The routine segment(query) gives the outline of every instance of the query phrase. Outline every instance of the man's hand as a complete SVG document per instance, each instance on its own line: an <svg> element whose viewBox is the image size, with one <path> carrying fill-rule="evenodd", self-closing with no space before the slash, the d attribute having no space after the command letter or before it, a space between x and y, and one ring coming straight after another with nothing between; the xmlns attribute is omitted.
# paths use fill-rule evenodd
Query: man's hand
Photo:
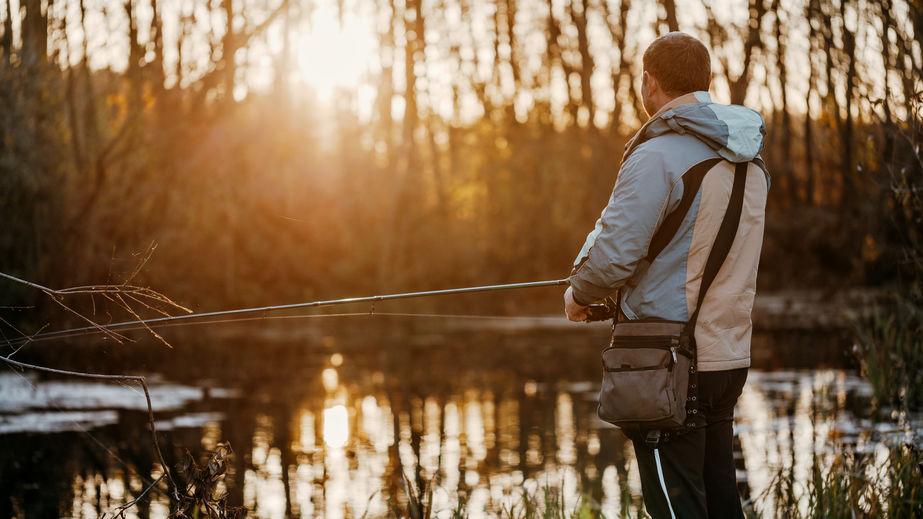
<svg viewBox="0 0 923 519"><path fill-rule="evenodd" d="M579 322L585 321L588 317L587 312L587 306L580 305L574 300L572 288L569 285L564 294L564 304L566 316L570 321Z"/></svg>

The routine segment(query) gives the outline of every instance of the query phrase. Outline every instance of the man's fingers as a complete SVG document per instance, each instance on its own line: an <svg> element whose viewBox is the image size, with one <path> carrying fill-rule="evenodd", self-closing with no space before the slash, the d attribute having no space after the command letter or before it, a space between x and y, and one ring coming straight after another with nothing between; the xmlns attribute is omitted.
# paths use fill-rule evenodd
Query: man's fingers
<svg viewBox="0 0 923 519"><path fill-rule="evenodd" d="M575 307L576 305L566 308L566 313L567 317L570 321L577 322L581 322L586 320L588 316L584 310L579 307Z"/></svg>
<svg viewBox="0 0 923 519"><path fill-rule="evenodd" d="M564 293L565 313L569 320L575 322L581 322L586 320L588 316L586 311L587 307L580 305L574 300L571 287L568 287Z"/></svg>

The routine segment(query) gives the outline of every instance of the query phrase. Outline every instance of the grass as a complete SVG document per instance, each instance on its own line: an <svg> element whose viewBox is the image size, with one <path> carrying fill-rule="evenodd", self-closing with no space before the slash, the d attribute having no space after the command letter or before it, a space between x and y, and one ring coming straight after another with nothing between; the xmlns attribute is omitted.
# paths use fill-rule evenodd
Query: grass
<svg viewBox="0 0 923 519"><path fill-rule="evenodd" d="M506 505L502 505L497 516L508 519L595 519L604 517L599 503L584 495L574 504L567 504L561 489L546 485L531 492L524 486L518 500ZM459 493L452 509L444 511L434 510L432 504L434 488L432 480L418 488L405 475L403 482L404 499L402 504L391 497L388 502L389 518L430 519L434 517L448 517L452 519L460 519L469 517L468 503L464 495Z"/></svg>
<svg viewBox="0 0 923 519"><path fill-rule="evenodd" d="M855 352L860 363L862 375L872 386L878 410L923 411L923 306L910 298L895 294L891 300L889 311L883 314L881 308L877 308L872 318L868 322L853 321L853 329L856 339Z"/></svg>
<svg viewBox="0 0 923 519"><path fill-rule="evenodd" d="M807 481L796 481L790 469L779 470L772 486L774 501L770 510L763 510L763 517L794 519L813 519L817 518L836 519L872 518L895 519L923 517L923 457L918 449L909 443L886 448L887 452L873 460L853 452L842 452L825 464L815 457L810 476Z"/></svg>
<svg viewBox="0 0 923 519"><path fill-rule="evenodd" d="M923 517L923 452L909 443L888 447L882 446L873 454L862 454L845 450L825 461L815 456L809 478L797 481L791 469L779 469L767 493L747 513L747 517L766 517L790 519L855 519L859 518L908 519ZM561 489L546 486L529 491L524 486L518 500L502 507L497 516L510 519L592 519L604 517L599 503L584 495L575 503L566 503ZM470 515L466 501L461 496L452 510L442 513L431 508L432 488L418 490L406 484L407 504L402 507L391 500L389 517L424 519L438 517L465 518ZM648 517L640 510L637 517ZM624 510L622 517L629 517Z"/></svg>
<svg viewBox="0 0 923 519"><path fill-rule="evenodd" d="M512 519L593 519L603 517L599 503L586 496L582 496L579 502L569 508L566 504L561 491L546 485L539 491L530 493L524 489L521 501L501 508L500 516Z"/></svg>

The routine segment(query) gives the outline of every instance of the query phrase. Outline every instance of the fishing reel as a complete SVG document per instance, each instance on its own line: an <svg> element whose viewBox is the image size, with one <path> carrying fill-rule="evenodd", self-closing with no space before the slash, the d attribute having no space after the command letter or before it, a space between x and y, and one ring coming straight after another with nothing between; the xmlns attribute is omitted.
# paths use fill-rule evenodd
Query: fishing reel
<svg viewBox="0 0 923 519"><path fill-rule="evenodd" d="M603 321L611 319L615 317L618 307L615 301L611 297L607 297L600 303L596 303L588 305L586 312L587 315L586 322Z"/></svg>

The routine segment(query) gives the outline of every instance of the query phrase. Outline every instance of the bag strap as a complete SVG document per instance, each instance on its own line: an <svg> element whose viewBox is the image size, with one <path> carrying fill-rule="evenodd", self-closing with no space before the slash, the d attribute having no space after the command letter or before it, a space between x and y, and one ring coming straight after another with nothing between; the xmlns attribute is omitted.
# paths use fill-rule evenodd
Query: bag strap
<svg viewBox="0 0 923 519"><path fill-rule="evenodd" d="M687 331L692 338L701 307L707 292L728 255L738 230L742 207L749 162L743 162L736 165L733 185L729 203L712 248L707 259L699 291L697 303L694 312L687 323Z"/></svg>
<svg viewBox="0 0 923 519"><path fill-rule="evenodd" d="M667 441L675 435L695 428L695 416L698 411L697 393L698 369L697 347L694 335L695 327L701 306L707 292L728 255L738 230L749 164L749 162L736 164L734 179L730 199L712 248L707 259L695 309L685 328L692 351L692 362L689 368L689 382L686 402L687 420L684 426L678 431L656 429L645 431L644 442L651 448L655 448L663 441Z"/></svg>
<svg viewBox="0 0 923 519"><path fill-rule="evenodd" d="M731 197L714 244L707 260L700 288L696 309L687 324L687 332L693 332L701 305L707 291L720 269L730 250L739 224L748 167L749 163L745 162L736 165ZM668 215L652 239L646 259L650 265L673 239L698 193L705 175L723 159L716 158L703 161L693 166L683 177L684 190L681 201L675 210ZM616 294L614 302L616 307L613 325L623 320L624 314L621 309L621 288Z"/></svg>
<svg viewBox="0 0 923 519"><path fill-rule="evenodd" d="M680 201L675 210L667 215L660 227L651 239L646 259L650 265L666 246L671 242L687 214L697 194L706 173L723 160L719 157L705 160L694 165L682 176L683 193Z"/></svg>

